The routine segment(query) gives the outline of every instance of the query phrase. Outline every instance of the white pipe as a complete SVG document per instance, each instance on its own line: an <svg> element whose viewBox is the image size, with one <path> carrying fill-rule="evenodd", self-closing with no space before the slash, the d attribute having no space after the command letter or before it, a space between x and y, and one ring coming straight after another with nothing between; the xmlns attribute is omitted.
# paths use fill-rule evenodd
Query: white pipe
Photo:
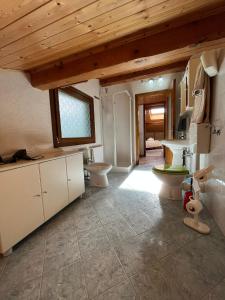
<svg viewBox="0 0 225 300"><path fill-rule="evenodd" d="M132 114L131 108L132 98L130 94L127 90L121 90L123 91L119 91L113 94L113 120L114 138L113 136L114 144L114 166L117 166L117 142L116 137L117 139L116 130L116 122L115 105L116 105L115 98L117 96L124 93L128 95L130 102L130 129L129 127L130 133L130 162L132 165L132 133L131 129L132 123L131 112Z"/></svg>

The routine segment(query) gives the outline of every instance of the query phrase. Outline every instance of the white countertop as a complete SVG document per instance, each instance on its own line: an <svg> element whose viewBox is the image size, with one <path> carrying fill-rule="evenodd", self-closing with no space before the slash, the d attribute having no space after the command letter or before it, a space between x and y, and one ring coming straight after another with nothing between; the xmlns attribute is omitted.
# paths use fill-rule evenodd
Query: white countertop
<svg viewBox="0 0 225 300"><path fill-rule="evenodd" d="M23 167L35 164L40 163L47 161L65 157L76 154L81 154L82 152L81 150L77 149L78 150L74 150L62 151L64 150L54 151L40 154L42 155L42 158L35 160L19 160L18 162L5 164L0 165L0 172L3 172L9 170Z"/></svg>
<svg viewBox="0 0 225 300"><path fill-rule="evenodd" d="M180 139L177 139L173 140L162 140L161 143L166 146L170 148L177 149L182 149L186 147L194 147L195 143L194 143L187 139L185 140Z"/></svg>

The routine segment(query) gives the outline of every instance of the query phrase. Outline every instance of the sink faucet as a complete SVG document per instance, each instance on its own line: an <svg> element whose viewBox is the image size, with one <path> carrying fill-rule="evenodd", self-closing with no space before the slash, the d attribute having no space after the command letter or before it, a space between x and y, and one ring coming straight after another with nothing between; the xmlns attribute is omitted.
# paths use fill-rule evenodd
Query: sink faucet
<svg viewBox="0 0 225 300"><path fill-rule="evenodd" d="M190 150L189 148L185 147L183 150L182 158L183 162L183 166L187 165L186 164L186 157L192 157L193 155L193 154Z"/></svg>
<svg viewBox="0 0 225 300"><path fill-rule="evenodd" d="M182 132L179 132L178 137L178 139L182 140L186 139L186 134L183 130Z"/></svg>

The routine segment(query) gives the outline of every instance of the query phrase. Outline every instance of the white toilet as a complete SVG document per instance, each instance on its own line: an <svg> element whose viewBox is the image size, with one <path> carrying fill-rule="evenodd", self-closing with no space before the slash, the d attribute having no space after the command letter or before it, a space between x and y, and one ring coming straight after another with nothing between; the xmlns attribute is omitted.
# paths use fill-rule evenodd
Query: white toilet
<svg viewBox="0 0 225 300"><path fill-rule="evenodd" d="M173 154L173 158L172 165L161 165L153 167L152 172L158 177L162 184L159 196L165 198L173 200L182 200L181 189L181 183L189 173L188 169L182 165L182 154L184 147L189 147L186 141L178 140L172 141L161 141L163 145L167 146L171 150Z"/></svg>
<svg viewBox="0 0 225 300"><path fill-rule="evenodd" d="M112 165L103 162L103 146L98 146L90 149L91 153L91 163L87 164L84 165L84 167L89 173L90 171L90 184L91 186L102 187L107 187L109 184L107 175L112 168Z"/></svg>
<svg viewBox="0 0 225 300"><path fill-rule="evenodd" d="M189 172L185 167L181 166L174 166L164 165L160 165L159 166L155 166L152 170L155 175L159 178L162 183L162 184L159 196L168 199L175 200L179 200L182 198L181 193L181 184Z"/></svg>

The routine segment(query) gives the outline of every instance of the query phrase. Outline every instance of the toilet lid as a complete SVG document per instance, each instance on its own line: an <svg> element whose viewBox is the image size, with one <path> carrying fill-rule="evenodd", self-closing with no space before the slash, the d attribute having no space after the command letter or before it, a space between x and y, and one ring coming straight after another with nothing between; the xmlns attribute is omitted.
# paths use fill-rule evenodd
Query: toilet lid
<svg viewBox="0 0 225 300"><path fill-rule="evenodd" d="M165 164L166 165L160 165L153 167L153 169L152 170L159 173L170 174L171 174L178 175L176 174L184 175L189 174L189 173L188 169L184 166L173 166Z"/></svg>

